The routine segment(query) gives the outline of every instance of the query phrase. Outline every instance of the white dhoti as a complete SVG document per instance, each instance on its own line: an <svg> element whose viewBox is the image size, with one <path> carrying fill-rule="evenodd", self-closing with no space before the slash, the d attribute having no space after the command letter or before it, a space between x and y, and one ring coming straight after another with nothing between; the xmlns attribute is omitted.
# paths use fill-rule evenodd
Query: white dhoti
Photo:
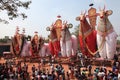
<svg viewBox="0 0 120 80"><path fill-rule="evenodd" d="M70 57L72 54L72 40L71 39L64 42L61 40L60 39L61 52L62 57Z"/></svg>
<svg viewBox="0 0 120 80"><path fill-rule="evenodd" d="M72 54L73 56L76 55L78 47L77 37L75 35L71 35L72 41L72 49L73 47Z"/></svg>
<svg viewBox="0 0 120 80"><path fill-rule="evenodd" d="M100 49L99 53L101 57L101 58L106 59L106 58L109 59L113 59L114 57L115 52L116 54L116 46L117 40L117 36L116 32L113 32L109 34L105 37L105 42L103 42L102 46L103 44L101 51ZM101 46L101 44L103 40L103 36L102 36L98 34L97 35L97 40L98 50Z"/></svg>

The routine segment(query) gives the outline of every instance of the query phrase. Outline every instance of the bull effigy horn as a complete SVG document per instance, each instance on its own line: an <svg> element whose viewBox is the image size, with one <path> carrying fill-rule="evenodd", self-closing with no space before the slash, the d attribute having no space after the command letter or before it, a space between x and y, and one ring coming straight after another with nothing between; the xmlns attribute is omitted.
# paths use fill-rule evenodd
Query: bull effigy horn
<svg viewBox="0 0 120 80"><path fill-rule="evenodd" d="M65 23L65 21L63 21L63 26Z"/></svg>
<svg viewBox="0 0 120 80"><path fill-rule="evenodd" d="M104 4L103 12L104 10L105 12L106 7Z"/></svg>
<svg viewBox="0 0 120 80"><path fill-rule="evenodd" d="M83 13L83 11L81 11L81 16Z"/></svg>
<svg viewBox="0 0 120 80"><path fill-rule="evenodd" d="M64 27L69 27L67 23L67 21L65 21Z"/></svg>
<svg viewBox="0 0 120 80"><path fill-rule="evenodd" d="M16 28L16 33L14 34L18 34L19 32L20 31L18 25Z"/></svg>
<svg viewBox="0 0 120 80"><path fill-rule="evenodd" d="M87 11L85 9L84 15L85 15Z"/></svg>
<svg viewBox="0 0 120 80"><path fill-rule="evenodd" d="M63 22L63 25L65 25L65 19ZM63 27L63 26L62 25L62 27Z"/></svg>
<svg viewBox="0 0 120 80"><path fill-rule="evenodd" d="M63 21L65 22L64 25L67 25L67 21Z"/></svg>

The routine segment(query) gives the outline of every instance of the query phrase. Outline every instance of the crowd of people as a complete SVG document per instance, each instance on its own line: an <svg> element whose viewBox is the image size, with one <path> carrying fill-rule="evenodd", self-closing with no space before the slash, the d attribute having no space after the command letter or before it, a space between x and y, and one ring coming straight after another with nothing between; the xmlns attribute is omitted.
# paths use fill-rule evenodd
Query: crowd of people
<svg viewBox="0 0 120 80"><path fill-rule="evenodd" d="M57 63L55 64L52 62L45 64L42 62L41 62L34 64L29 63L25 62L18 61L17 63L17 61L13 62L15 60L6 60L6 62L4 63L0 63L0 80L120 80L120 62L118 58L118 56L116 56L112 63L112 65L109 70L108 67L103 65L101 66L97 66L90 64L86 66L84 66L80 64L74 64L76 63L70 64L65 64ZM31 65L33 66L30 66Z"/></svg>

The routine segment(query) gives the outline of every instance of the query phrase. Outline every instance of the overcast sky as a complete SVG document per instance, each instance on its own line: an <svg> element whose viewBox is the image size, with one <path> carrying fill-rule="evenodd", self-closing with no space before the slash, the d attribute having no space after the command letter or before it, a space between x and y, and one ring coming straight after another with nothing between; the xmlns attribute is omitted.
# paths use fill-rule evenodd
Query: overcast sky
<svg viewBox="0 0 120 80"><path fill-rule="evenodd" d="M7 24L0 23L0 38L3 38L5 36L13 36L15 32L16 26L19 26L21 32L23 27L24 28L26 29L26 35L30 35L33 36L35 31L38 31L38 34L43 36L46 37L48 36L49 32L46 31L46 27L51 25L57 19L57 15L61 15L61 19L63 20L67 20L69 22L67 23L72 23L74 27L73 28L72 27L71 32L75 30L74 29L75 26L79 24L79 22L74 19L78 16L79 16L81 11L88 10L90 8L89 5L90 3L94 3L94 6L97 10L98 13L99 7L102 7L102 9L104 5L106 5L106 9L110 9L113 10L113 14L110 16L109 17L110 20L113 25L114 28L118 35L119 33L120 35L120 4L120 0L32 0L32 2L30 6L30 9L26 10L22 10L20 11L24 11L28 17L27 19L23 20L21 19L23 18L18 18L8 22L10 22L10 23L6 25ZM4 19L7 19L6 13L4 12L0 12L0 17Z"/></svg>

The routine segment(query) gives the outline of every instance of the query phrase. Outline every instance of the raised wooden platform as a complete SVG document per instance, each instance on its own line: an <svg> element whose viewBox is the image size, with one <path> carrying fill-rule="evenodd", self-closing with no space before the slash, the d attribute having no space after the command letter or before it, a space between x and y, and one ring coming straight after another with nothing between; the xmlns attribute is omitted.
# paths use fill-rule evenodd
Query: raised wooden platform
<svg viewBox="0 0 120 80"><path fill-rule="evenodd" d="M81 59L78 59L74 57L70 58L64 57L58 57L53 59L48 56L44 57L32 56L33 57L27 56L25 57L17 57L17 59L22 61L23 62L37 63L41 63L43 61L46 63L53 63L57 64L55 63L68 64L81 65ZM84 66L92 65L99 66L104 66L102 65L110 67L112 66L112 62L114 61L110 60L105 60L98 58L90 59L92 58L88 58L84 59L83 57L83 60ZM3 57L6 59L11 59L13 57L12 54L13 53L7 52L2 53L5 55Z"/></svg>
<svg viewBox="0 0 120 80"><path fill-rule="evenodd" d="M106 60L104 58L104 60L99 58L97 59L93 59L92 64L96 66L108 66L108 67L112 66L112 62L114 61L110 60Z"/></svg>

